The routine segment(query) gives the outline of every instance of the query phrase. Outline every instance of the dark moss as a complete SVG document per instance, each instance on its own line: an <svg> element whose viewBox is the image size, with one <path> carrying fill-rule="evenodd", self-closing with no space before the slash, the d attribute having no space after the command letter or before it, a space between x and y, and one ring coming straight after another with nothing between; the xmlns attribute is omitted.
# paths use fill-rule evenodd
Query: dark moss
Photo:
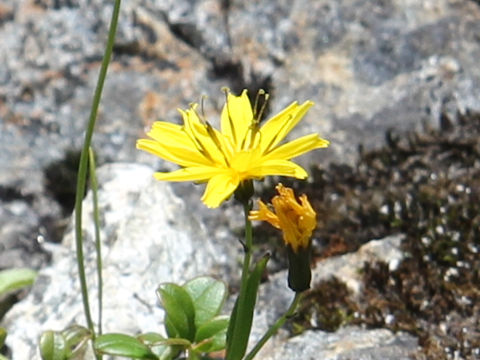
<svg viewBox="0 0 480 360"><path fill-rule="evenodd" d="M293 324L293 332L296 333L300 332L307 328L313 328L325 331L335 331L342 325L352 320L357 310L357 306L350 298L350 293L345 284L334 277L327 281L324 281L318 284L310 291L306 294Z"/></svg>
<svg viewBox="0 0 480 360"><path fill-rule="evenodd" d="M312 183L281 181L294 187L300 193L306 193L317 210L319 225L314 235L314 251L317 259L355 250L367 241L396 233L404 233L406 237L402 245L407 257L394 272L385 264L366 264L363 270L365 289L356 303L340 291L341 285L336 282L319 283L308 295L300 312L299 328L317 327L327 330L334 330L345 321L370 326L406 331L416 334L423 349L419 357L441 359L458 358L471 359L480 358L480 172L480 114L458 114L456 122L443 115L438 129L426 129L421 133L398 134L392 131L386 134L386 146L374 151L360 153L356 166L332 165L325 169L313 169ZM269 198L270 194L264 194L261 198ZM359 316L351 317L353 310Z"/></svg>

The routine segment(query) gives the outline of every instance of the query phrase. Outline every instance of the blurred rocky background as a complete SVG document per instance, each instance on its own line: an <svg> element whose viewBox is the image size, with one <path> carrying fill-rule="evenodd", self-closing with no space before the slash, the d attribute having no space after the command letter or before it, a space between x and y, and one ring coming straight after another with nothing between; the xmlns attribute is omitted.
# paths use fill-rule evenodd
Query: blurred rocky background
<svg viewBox="0 0 480 360"><path fill-rule="evenodd" d="M331 141L332 146L299 159L304 166L313 167L313 182L304 190L318 197L322 229L315 235L319 260L336 255L348 265L351 259L341 254L368 246L368 241L396 233L406 235L404 244L423 243L423 249L403 248L403 253L424 257L434 253L431 267L411 263L402 267L378 265L363 270L369 288L377 286L381 295L362 292L362 285L346 287L339 310L362 322L344 327L318 325L322 308L316 314L306 313L295 329L303 334L278 345L291 359L298 349L310 350L298 358L323 354L324 358L401 359L416 356L472 359L480 355L478 307L472 310L479 292L443 293L448 284L439 281L427 289L433 273L454 283L464 271L471 275L464 288L479 282L478 272L457 265L458 261L472 265L479 248L476 177L479 168L478 115L480 108L480 4L472 0L315 0L275 1L233 0L124 0L112 61L105 86L93 143L106 181L118 182L126 197L119 209L108 194L103 199L105 241L111 245L106 252L122 257L142 240L116 248L125 238L119 230L145 229L129 222L159 221L206 256L205 271L235 280L240 248L237 241L242 221L231 202L216 210L206 210L199 201L203 188L192 184L156 185L145 180L146 169L174 169L171 165L135 149L135 141L158 119L180 122L176 107L184 108L204 95L206 116L213 119L220 111L224 98L220 89L225 85L237 93L246 87L253 95L260 87L271 93L270 115L294 100L316 102L292 137L315 131ZM79 298L55 297L59 290L50 283L74 277L74 264L58 261L67 259L77 164L107 34L113 3L99 0L1 0L0 5L0 269L23 266L45 271L31 294L8 314L5 322L14 359L31 359L32 346L43 323L63 327L55 320L83 321L77 307L67 318L61 301L78 306ZM154 206L142 188L152 187L183 210L159 210L159 214L175 214L189 225L180 231L173 218L157 220L155 211L137 215L138 206ZM388 298L390 275L400 284L406 273L428 269L425 282L404 285L397 298ZM144 260L155 268L154 254L168 254L162 245L165 234L155 238L156 227L152 227L150 260ZM141 283L146 286L173 279L184 280L183 276L158 270ZM456 309L447 322L445 314L424 312L430 294L438 295L430 304L444 311ZM390 317L402 303L409 310L399 323ZM375 304L371 309L351 305L349 295ZM61 285L66 293L79 292L72 280ZM281 274L282 259L275 259L270 272ZM143 322L128 324L131 331L152 325ZM145 264L138 260L140 270L133 266L123 275L145 270ZM448 220L461 218L460 223L442 222L440 214L450 214ZM209 234L208 246L192 234ZM416 198L423 199L415 213L410 207ZM145 300L147 314L156 299ZM407 317L421 314L421 325ZM409 222L426 231L409 231ZM355 353L345 344L362 344ZM435 236L447 239L435 248ZM19 324L29 323L32 330L23 331ZM380 258L384 265L391 260L384 254ZM116 165L119 161L146 165ZM52 314L38 319L42 309ZM300 345L302 335L309 346ZM265 229L265 242L272 237ZM111 255L113 270L117 256ZM195 261L186 276L196 269ZM130 183L122 178L139 178ZM329 286L343 289L340 283ZM449 301L438 303L442 296Z"/></svg>

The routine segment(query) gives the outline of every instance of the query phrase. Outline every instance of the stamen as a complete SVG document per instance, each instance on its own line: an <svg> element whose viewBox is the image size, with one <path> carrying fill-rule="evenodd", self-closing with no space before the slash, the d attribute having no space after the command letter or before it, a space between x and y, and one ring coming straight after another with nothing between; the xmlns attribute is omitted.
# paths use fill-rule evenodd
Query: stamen
<svg viewBox="0 0 480 360"><path fill-rule="evenodd" d="M269 95L270 94L266 93L264 95L264 101L261 108L259 113L257 117L257 121L260 122L266 107L269 99Z"/></svg>
<svg viewBox="0 0 480 360"><path fill-rule="evenodd" d="M255 98L255 100L253 110L253 114L254 120L258 120L257 114L258 104L260 96L261 95L265 95L265 91L263 89L259 89Z"/></svg>
<svg viewBox="0 0 480 360"><path fill-rule="evenodd" d="M267 103L269 96L270 95L263 90L264 89L260 89L257 93L254 104L253 111L253 118L249 128L250 134L250 141L248 147L252 147L255 141L255 137L259 131L259 124ZM264 96L264 100L259 112L258 110L259 101L262 94ZM246 136L242 143L242 148L244 148L246 141Z"/></svg>
<svg viewBox="0 0 480 360"><path fill-rule="evenodd" d="M190 109L196 114L200 121L205 127L207 133L214 143L215 145L222 155L224 159L227 166L230 166L228 159L220 142L213 128L209 122L207 121L203 110L204 110L203 105L203 101L201 103L201 109L202 113L201 116L197 112L195 106ZM203 97L202 97L202 101L205 98ZM198 142L200 142L201 143L199 139ZM202 147L204 148L202 143Z"/></svg>
<svg viewBox="0 0 480 360"><path fill-rule="evenodd" d="M183 127L184 131L194 144L198 151L204 156L212 162L215 162L213 158L198 137L195 136L195 131L191 125L191 124L190 120L189 120L185 122ZM191 106L189 111L191 111L196 114L198 118L202 121L198 115L197 111L196 113L196 108L197 104L193 103L189 105Z"/></svg>
<svg viewBox="0 0 480 360"><path fill-rule="evenodd" d="M204 102L207 97L206 95L202 95L200 102L201 115L202 116L198 118L206 122L206 118L204 108Z"/></svg>

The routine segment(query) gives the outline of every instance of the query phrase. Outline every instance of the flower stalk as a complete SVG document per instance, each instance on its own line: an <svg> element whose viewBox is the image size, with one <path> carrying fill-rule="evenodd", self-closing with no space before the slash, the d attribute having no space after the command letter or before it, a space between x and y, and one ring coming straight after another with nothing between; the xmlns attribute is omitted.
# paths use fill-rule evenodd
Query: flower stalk
<svg viewBox="0 0 480 360"><path fill-rule="evenodd" d="M82 224L82 203L86 187L88 163L88 153L91 143L99 106L108 67L111 58L120 10L121 0L115 0L111 18L108 37L104 55L101 66L93 99L82 150L80 157L77 180L75 204L75 239L78 273L81 289L83 306L87 324L94 340L95 338L95 330L92 319L89 302L84 262Z"/></svg>
<svg viewBox="0 0 480 360"><path fill-rule="evenodd" d="M302 298L303 293L296 292L293 300L286 312L271 326L258 342L247 355L243 360L252 360L257 354L265 344L285 323L285 322L295 314L295 311Z"/></svg>

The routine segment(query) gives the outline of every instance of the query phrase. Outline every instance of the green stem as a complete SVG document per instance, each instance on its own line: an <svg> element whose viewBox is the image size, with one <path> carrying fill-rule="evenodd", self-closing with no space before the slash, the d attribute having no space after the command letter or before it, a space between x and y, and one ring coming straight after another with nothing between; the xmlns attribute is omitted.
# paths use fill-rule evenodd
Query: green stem
<svg viewBox="0 0 480 360"><path fill-rule="evenodd" d="M102 334L103 293L102 260L101 244L100 231L100 224L98 204L98 185L96 175L96 169L95 156L92 148L90 146L89 151L89 162L90 180L92 193L93 205L93 214L95 230L95 241L96 249L97 269L98 297L98 325L97 323L98 331L98 335Z"/></svg>
<svg viewBox="0 0 480 360"><path fill-rule="evenodd" d="M244 255L244 259L242 268L241 285L239 295L239 308L241 308L245 300L246 294L246 290L252 253L253 237L252 224L248 217L251 209L251 205L249 201L245 201L243 205L244 209L245 223L245 232Z"/></svg>
<svg viewBox="0 0 480 360"><path fill-rule="evenodd" d="M247 199L242 199L241 203L243 204L245 221L245 242L243 243L244 251L244 256L241 277L240 289L230 323L227 338L227 349L226 360L240 360L245 353L251 328L251 318L249 321L250 312L253 311L248 304L248 286L250 274L250 266L252 254L252 247L253 241L252 226L251 221L247 218L251 209L251 202Z"/></svg>
<svg viewBox="0 0 480 360"><path fill-rule="evenodd" d="M291 304L288 309L269 329L254 347L247 355L243 360L252 360L254 357L267 341L283 326L287 319L291 317L294 313L302 297L302 293L296 292Z"/></svg>
<svg viewBox="0 0 480 360"><path fill-rule="evenodd" d="M88 158L88 150L90 146L96 119L102 91L113 48L119 13L121 0L115 0L114 6L111 19L108 37L104 55L96 87L93 99L83 146L81 153L78 172L75 203L75 238L78 272L81 290L83 304L87 325L95 339L95 333L90 311L84 263L82 228L82 203L86 185Z"/></svg>

